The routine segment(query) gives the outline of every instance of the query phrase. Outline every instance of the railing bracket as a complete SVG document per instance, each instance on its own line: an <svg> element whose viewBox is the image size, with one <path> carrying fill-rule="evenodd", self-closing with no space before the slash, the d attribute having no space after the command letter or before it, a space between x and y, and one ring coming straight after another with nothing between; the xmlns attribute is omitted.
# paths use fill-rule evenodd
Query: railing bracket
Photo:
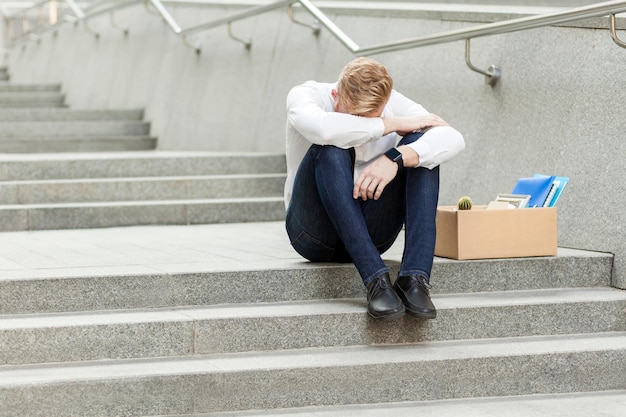
<svg viewBox="0 0 626 417"><path fill-rule="evenodd" d="M234 35L232 32L231 23L233 22L228 22L227 26L228 30L228 34L230 38L244 44L244 45L246 49L250 49L252 44L251 37L249 37L246 39L240 38Z"/></svg>
<svg viewBox="0 0 626 417"><path fill-rule="evenodd" d="M320 34L321 30L321 25L319 21L315 21L311 24L305 23L297 20L294 15L293 10L293 5L291 2L288 6L288 15L291 21L296 24L309 28L312 30L314 35L317 36Z"/></svg>
<svg viewBox="0 0 626 417"><path fill-rule="evenodd" d="M614 42L619 46L623 48L626 48L626 42L625 42L618 38L616 30L616 18L615 14L611 14L610 17L610 30L611 36Z"/></svg>
<svg viewBox="0 0 626 417"><path fill-rule="evenodd" d="M128 36L129 32L129 28L122 27L118 25L115 21L114 14L112 11L110 14L110 23L113 28L120 30L124 33L125 36Z"/></svg>
<svg viewBox="0 0 626 417"><path fill-rule="evenodd" d="M196 54L200 55L201 53L201 48L199 43L191 43L187 35L182 35L183 41L185 44L187 46L195 50Z"/></svg>
<svg viewBox="0 0 626 417"><path fill-rule="evenodd" d="M491 86L495 86L501 77L501 69L496 65L491 65L487 71L482 70L476 67L471 63L470 56L470 39L465 39L465 57L466 63L470 69L474 71L482 74L486 76L486 83Z"/></svg>
<svg viewBox="0 0 626 417"><path fill-rule="evenodd" d="M86 31L92 34L98 39L100 38L100 34L92 29L90 27L87 20L83 20L83 25Z"/></svg>

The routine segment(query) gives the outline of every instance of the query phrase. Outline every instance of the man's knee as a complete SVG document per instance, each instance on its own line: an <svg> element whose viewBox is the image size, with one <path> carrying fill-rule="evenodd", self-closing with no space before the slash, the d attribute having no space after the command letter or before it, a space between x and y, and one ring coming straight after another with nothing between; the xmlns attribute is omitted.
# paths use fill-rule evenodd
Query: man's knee
<svg viewBox="0 0 626 417"><path fill-rule="evenodd" d="M404 136L401 140L399 144L402 145L406 145L414 142L418 140L425 133L423 132L413 132Z"/></svg>
<svg viewBox="0 0 626 417"><path fill-rule="evenodd" d="M345 149L340 148L332 145L312 145L318 148L316 149L317 155L317 160L325 164L333 164L343 165L347 164L351 166L354 164L354 152L353 148Z"/></svg>
<svg viewBox="0 0 626 417"><path fill-rule="evenodd" d="M312 145L317 149L318 156L334 158L335 157L339 158L344 157L347 153L349 156L349 149L345 149L332 145Z"/></svg>

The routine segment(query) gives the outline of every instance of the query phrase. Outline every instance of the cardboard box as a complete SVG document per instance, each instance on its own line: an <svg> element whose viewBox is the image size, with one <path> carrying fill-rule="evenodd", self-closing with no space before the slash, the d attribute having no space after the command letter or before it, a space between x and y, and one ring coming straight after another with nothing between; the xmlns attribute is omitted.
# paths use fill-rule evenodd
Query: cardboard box
<svg viewBox="0 0 626 417"><path fill-rule="evenodd" d="M462 260L476 259L542 256L555 256L557 252L557 208L494 209L487 210L485 206L475 206L470 210L457 210L455 206L440 206L437 210L437 237L435 249L436 256Z"/></svg>

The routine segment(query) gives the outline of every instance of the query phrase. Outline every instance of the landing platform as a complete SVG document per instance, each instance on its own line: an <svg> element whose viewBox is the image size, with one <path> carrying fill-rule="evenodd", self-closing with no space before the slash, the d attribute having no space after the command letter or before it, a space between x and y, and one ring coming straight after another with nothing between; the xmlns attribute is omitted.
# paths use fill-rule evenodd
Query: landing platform
<svg viewBox="0 0 626 417"><path fill-rule="evenodd" d="M180 226L140 226L88 229L11 232L0 233L0 270L3 279L18 279L127 274L132 273L190 273L204 271L240 271L264 269L299 269L320 266L304 260L290 246L283 222L260 222L254 223L220 224ZM395 244L383 255L383 259L393 265L401 260L404 239L401 233ZM607 254L563 248L559 248L557 258L596 257L607 257ZM435 265L463 262L435 257Z"/></svg>

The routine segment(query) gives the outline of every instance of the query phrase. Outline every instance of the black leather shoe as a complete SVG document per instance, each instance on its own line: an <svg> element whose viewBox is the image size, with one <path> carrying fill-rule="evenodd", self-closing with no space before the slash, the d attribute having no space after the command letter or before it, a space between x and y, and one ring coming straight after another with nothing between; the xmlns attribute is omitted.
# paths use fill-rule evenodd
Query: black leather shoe
<svg viewBox="0 0 626 417"><path fill-rule="evenodd" d="M416 275L410 276L399 276L394 285L394 289L403 302L408 313L418 318L431 319L436 318L436 309L430 298L429 292L430 286L424 277Z"/></svg>
<svg viewBox="0 0 626 417"><path fill-rule="evenodd" d="M367 290L368 312L371 317L378 319L387 319L397 317L401 315L406 311L403 303L394 290L390 281L389 274L385 273L371 282L367 286Z"/></svg>

